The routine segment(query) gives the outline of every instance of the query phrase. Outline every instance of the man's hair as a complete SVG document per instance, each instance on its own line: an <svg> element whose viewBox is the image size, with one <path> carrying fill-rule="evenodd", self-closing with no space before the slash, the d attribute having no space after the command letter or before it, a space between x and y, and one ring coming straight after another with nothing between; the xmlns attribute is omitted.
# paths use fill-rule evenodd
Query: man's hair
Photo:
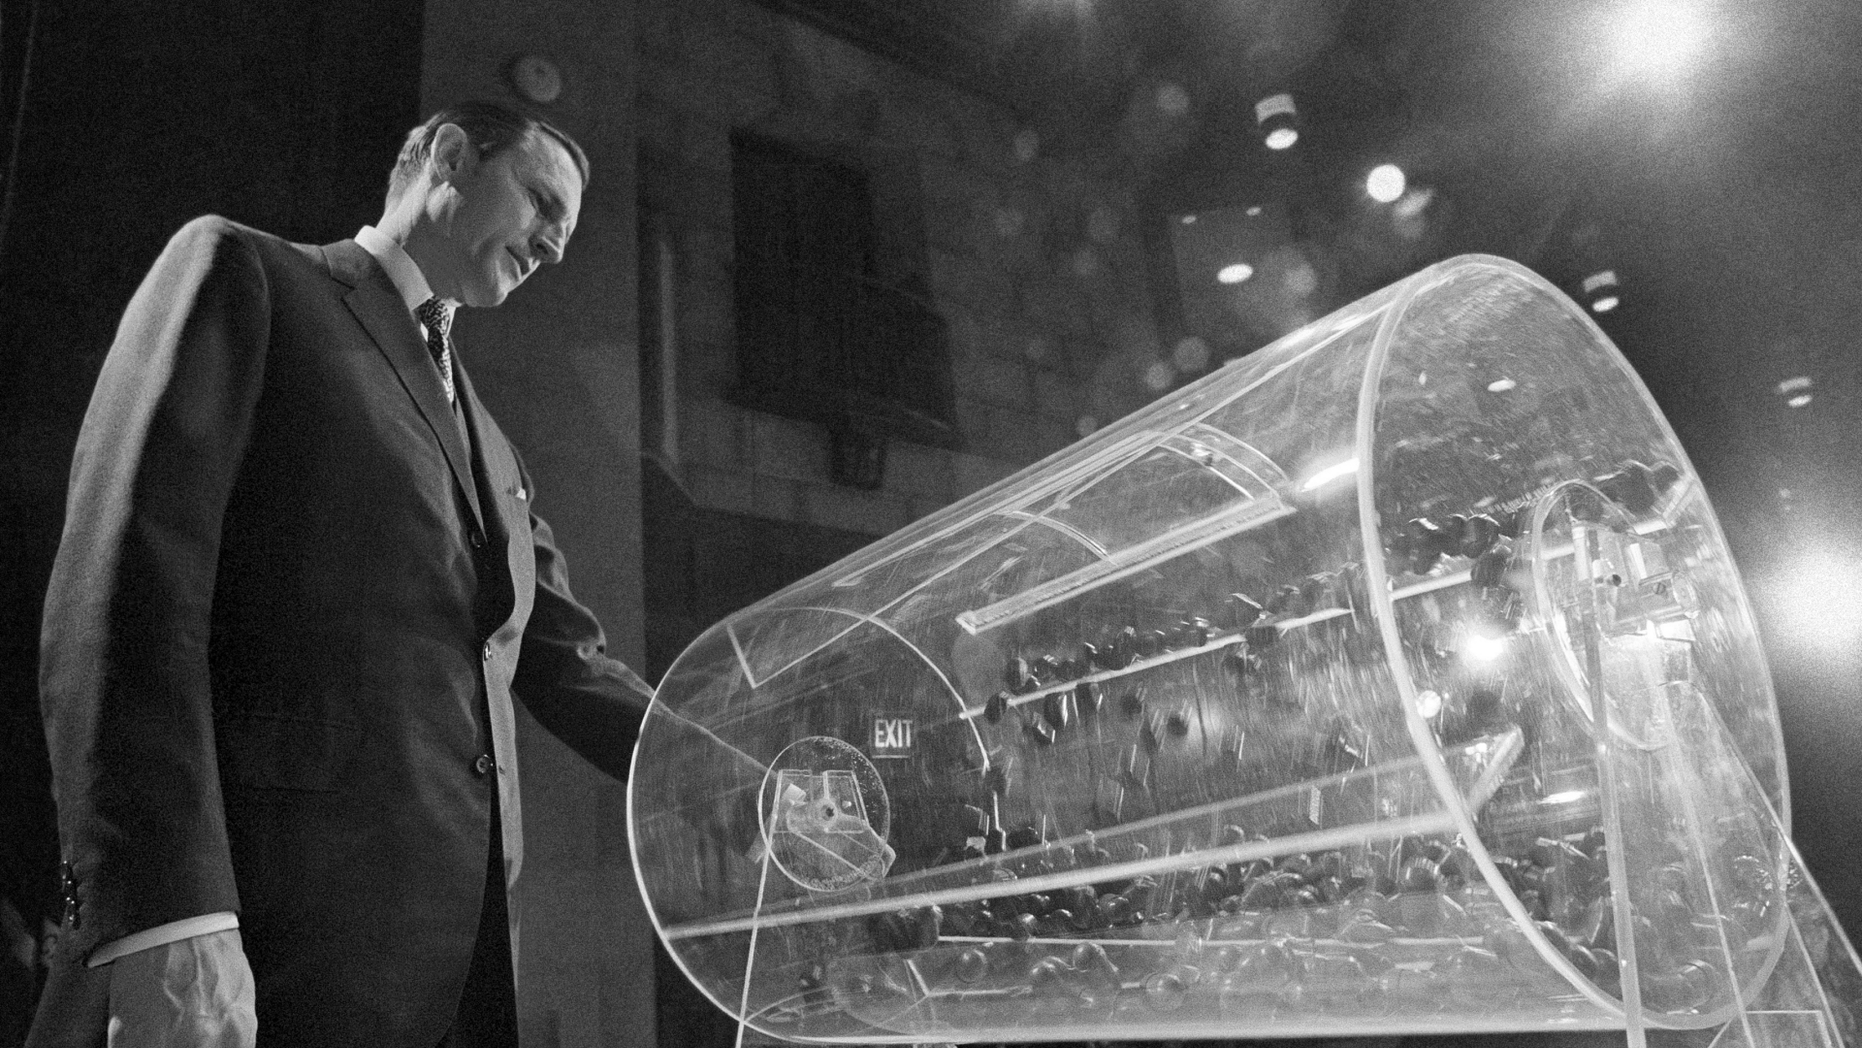
<svg viewBox="0 0 1862 1048"><path fill-rule="evenodd" d="M520 144L533 134L547 135L562 145L574 161L586 189L590 174L589 162L583 150L569 135L553 125L497 103L482 101L466 101L442 109L408 133L388 181L387 200L391 205L413 184L430 156L437 129L448 122L459 126L482 159L489 159L507 149Z"/></svg>

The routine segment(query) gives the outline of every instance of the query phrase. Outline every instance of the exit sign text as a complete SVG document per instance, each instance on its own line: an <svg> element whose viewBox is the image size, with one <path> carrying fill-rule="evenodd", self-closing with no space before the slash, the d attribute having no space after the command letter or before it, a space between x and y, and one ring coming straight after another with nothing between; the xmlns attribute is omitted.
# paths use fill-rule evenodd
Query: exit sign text
<svg viewBox="0 0 1862 1048"><path fill-rule="evenodd" d="M870 753L873 757L907 757L913 754L915 743L914 719L910 717L883 715L877 715L871 718Z"/></svg>

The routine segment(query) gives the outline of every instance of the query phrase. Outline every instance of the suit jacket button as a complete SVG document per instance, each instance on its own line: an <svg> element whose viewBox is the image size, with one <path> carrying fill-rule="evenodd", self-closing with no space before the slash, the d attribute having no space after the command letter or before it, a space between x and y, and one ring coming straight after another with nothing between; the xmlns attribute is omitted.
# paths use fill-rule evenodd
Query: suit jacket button
<svg viewBox="0 0 1862 1048"><path fill-rule="evenodd" d="M480 755L477 759L474 765L475 770L478 775L483 776L488 774L494 766L493 758L489 755Z"/></svg>
<svg viewBox="0 0 1862 1048"><path fill-rule="evenodd" d="M488 662L492 660L493 654L491 642L487 641L482 645L482 656L483 660Z"/></svg>
<svg viewBox="0 0 1862 1048"><path fill-rule="evenodd" d="M73 866L70 862L62 862L61 867L61 888L63 909L61 922L73 929L79 928L81 921L81 901L77 894L77 883Z"/></svg>

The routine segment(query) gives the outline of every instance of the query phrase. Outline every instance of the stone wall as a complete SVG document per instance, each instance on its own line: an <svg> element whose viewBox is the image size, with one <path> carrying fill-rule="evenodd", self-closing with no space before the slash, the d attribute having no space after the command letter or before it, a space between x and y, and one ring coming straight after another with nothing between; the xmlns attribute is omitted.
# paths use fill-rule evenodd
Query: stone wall
<svg viewBox="0 0 1862 1048"><path fill-rule="evenodd" d="M504 71L518 55L545 54L562 69L563 96L539 111L579 138L596 170L566 265L545 270L500 310L466 311L457 330L482 394L525 454L581 595L602 617L614 653L638 665L642 655L642 562L640 454L653 456L700 511L855 536L883 536L1054 451L1155 396L1140 379L1158 352L1136 211L1114 163L1052 155L1009 107L906 70L745 0L648 0L604 5L548 0L515 8L485 0L427 3L423 48L422 110L465 97L511 98ZM734 405L732 133L750 131L857 165L871 176L878 235L877 276L924 292L949 326L958 447L892 442L882 488L866 492L832 483L823 428ZM552 1045L647 1043L654 1025L650 922L633 891L621 785L602 779L528 719L522 722L527 858L521 882L520 1003L526 1043Z"/></svg>
<svg viewBox="0 0 1862 1048"><path fill-rule="evenodd" d="M1039 134L1006 106L903 68L745 0L640 0L638 105L643 292L666 316L647 335L647 352L672 372L666 387L649 391L649 415L663 422L644 442L700 507L868 534L884 535L1069 444L1085 431L1123 415L1151 399L1141 375L1159 353L1137 215L1113 161L1049 155ZM876 201L879 275L928 292L949 326L959 448L891 441L882 488L870 492L836 485L828 477L828 436L821 426L742 408L727 399L735 380L732 266L731 134L750 131L826 154L869 171Z"/></svg>
<svg viewBox="0 0 1862 1048"><path fill-rule="evenodd" d="M537 487L537 510L551 525L569 563L577 595L595 611L607 630L610 652L636 666L643 657L634 149L633 5L554 0L514 6L487 0L451 0L426 6L422 90L423 112L466 97L514 101L503 71L517 55L544 54L561 67L562 97L535 110L576 137L590 155L593 174L564 264L545 268L497 310L463 310L454 331L481 395L524 455ZM652 1043L654 1026L652 928L635 888L627 842L625 785L599 774L524 714L519 723L526 852L516 894L521 913L518 964L520 1022L525 1044L544 1048Z"/></svg>

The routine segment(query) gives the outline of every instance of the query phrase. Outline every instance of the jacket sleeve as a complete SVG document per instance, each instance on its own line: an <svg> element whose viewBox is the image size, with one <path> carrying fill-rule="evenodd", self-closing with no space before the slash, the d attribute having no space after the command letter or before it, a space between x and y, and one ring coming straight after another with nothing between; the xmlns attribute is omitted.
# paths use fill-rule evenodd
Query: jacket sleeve
<svg viewBox="0 0 1862 1048"><path fill-rule="evenodd" d="M271 310L267 282L255 248L244 233L221 218L190 222L169 243L131 301L103 367L77 441L63 535L50 580L42 632L41 697L54 778L61 841L75 899L60 945L83 957L102 942L186 917L237 909L216 763L207 650L222 519L247 442L263 377Z"/></svg>
<svg viewBox="0 0 1862 1048"><path fill-rule="evenodd" d="M570 590L566 564L547 523L533 513L529 516L533 535L536 570L534 604L522 641L513 690L538 722L598 768L617 779L626 779L642 720L653 697L653 688L623 663L607 655L603 630L591 611L578 602ZM526 474L523 483L534 493L535 488Z"/></svg>

